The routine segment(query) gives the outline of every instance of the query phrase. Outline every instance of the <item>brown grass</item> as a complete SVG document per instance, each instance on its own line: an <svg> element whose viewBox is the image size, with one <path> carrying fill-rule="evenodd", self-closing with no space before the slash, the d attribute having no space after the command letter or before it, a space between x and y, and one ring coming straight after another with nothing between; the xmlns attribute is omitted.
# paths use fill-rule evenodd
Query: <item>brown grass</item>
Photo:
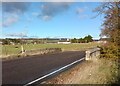
<svg viewBox="0 0 120 86"><path fill-rule="evenodd" d="M103 59L101 59L94 61L88 61L82 62L82 63L77 65L77 66L73 68L68 71L62 73L56 77L53 78L43 83L48 84L109 84L116 83L117 81L118 73L118 69L117 71L118 66L116 65L116 61L110 60L111 59L107 60L102 58Z"/></svg>

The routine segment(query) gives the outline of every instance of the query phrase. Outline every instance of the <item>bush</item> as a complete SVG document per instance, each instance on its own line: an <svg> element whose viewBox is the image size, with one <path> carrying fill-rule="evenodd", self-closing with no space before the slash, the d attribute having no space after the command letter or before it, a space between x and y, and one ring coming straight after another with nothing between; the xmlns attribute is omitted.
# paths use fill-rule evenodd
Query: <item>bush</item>
<svg viewBox="0 0 120 86"><path fill-rule="evenodd" d="M103 57L114 58L118 58L119 57L118 54L119 56L118 47L112 43L108 43L102 46L101 47L101 56Z"/></svg>

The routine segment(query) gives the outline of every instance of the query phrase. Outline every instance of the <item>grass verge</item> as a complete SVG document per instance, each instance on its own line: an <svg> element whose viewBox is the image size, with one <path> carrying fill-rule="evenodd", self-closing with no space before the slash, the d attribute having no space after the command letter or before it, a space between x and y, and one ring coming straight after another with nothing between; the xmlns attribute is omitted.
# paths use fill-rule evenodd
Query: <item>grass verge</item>
<svg viewBox="0 0 120 86"><path fill-rule="evenodd" d="M96 61L87 61L83 62L80 64L79 64L75 67L69 70L64 72L57 76L51 79L44 82L46 84L120 84L118 78L119 77L118 62L117 60L111 59L102 58Z"/></svg>

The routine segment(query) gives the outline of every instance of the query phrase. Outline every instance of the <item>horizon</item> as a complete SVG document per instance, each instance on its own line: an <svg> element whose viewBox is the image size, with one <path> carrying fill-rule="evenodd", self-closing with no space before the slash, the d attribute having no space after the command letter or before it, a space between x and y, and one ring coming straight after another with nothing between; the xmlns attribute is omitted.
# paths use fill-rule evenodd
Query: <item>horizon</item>
<svg viewBox="0 0 120 86"><path fill-rule="evenodd" d="M36 37L37 38L33 37L34 38L30 37L32 38L28 37L24 38L26 37L20 38L21 37L16 38L18 37L7 37L5 38L0 38L1 39L74 39L76 37L72 38L68 38L62 37L54 38L56 37L51 38L53 37L49 38L42 38L38 37L40 38ZM98 40L102 38L100 38L91 38L94 40ZM75 39L79 39L81 38L77 38ZM85 37L80 37L83 38ZM104 37L103 36L103 38L104 38Z"/></svg>

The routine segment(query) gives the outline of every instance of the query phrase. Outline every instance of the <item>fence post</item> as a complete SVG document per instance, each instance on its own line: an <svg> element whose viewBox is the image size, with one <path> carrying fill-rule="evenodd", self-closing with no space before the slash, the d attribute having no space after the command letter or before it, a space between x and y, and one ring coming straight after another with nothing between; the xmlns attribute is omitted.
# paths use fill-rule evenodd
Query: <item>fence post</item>
<svg viewBox="0 0 120 86"><path fill-rule="evenodd" d="M86 55L85 60L89 60L90 58L90 51L86 51Z"/></svg>

